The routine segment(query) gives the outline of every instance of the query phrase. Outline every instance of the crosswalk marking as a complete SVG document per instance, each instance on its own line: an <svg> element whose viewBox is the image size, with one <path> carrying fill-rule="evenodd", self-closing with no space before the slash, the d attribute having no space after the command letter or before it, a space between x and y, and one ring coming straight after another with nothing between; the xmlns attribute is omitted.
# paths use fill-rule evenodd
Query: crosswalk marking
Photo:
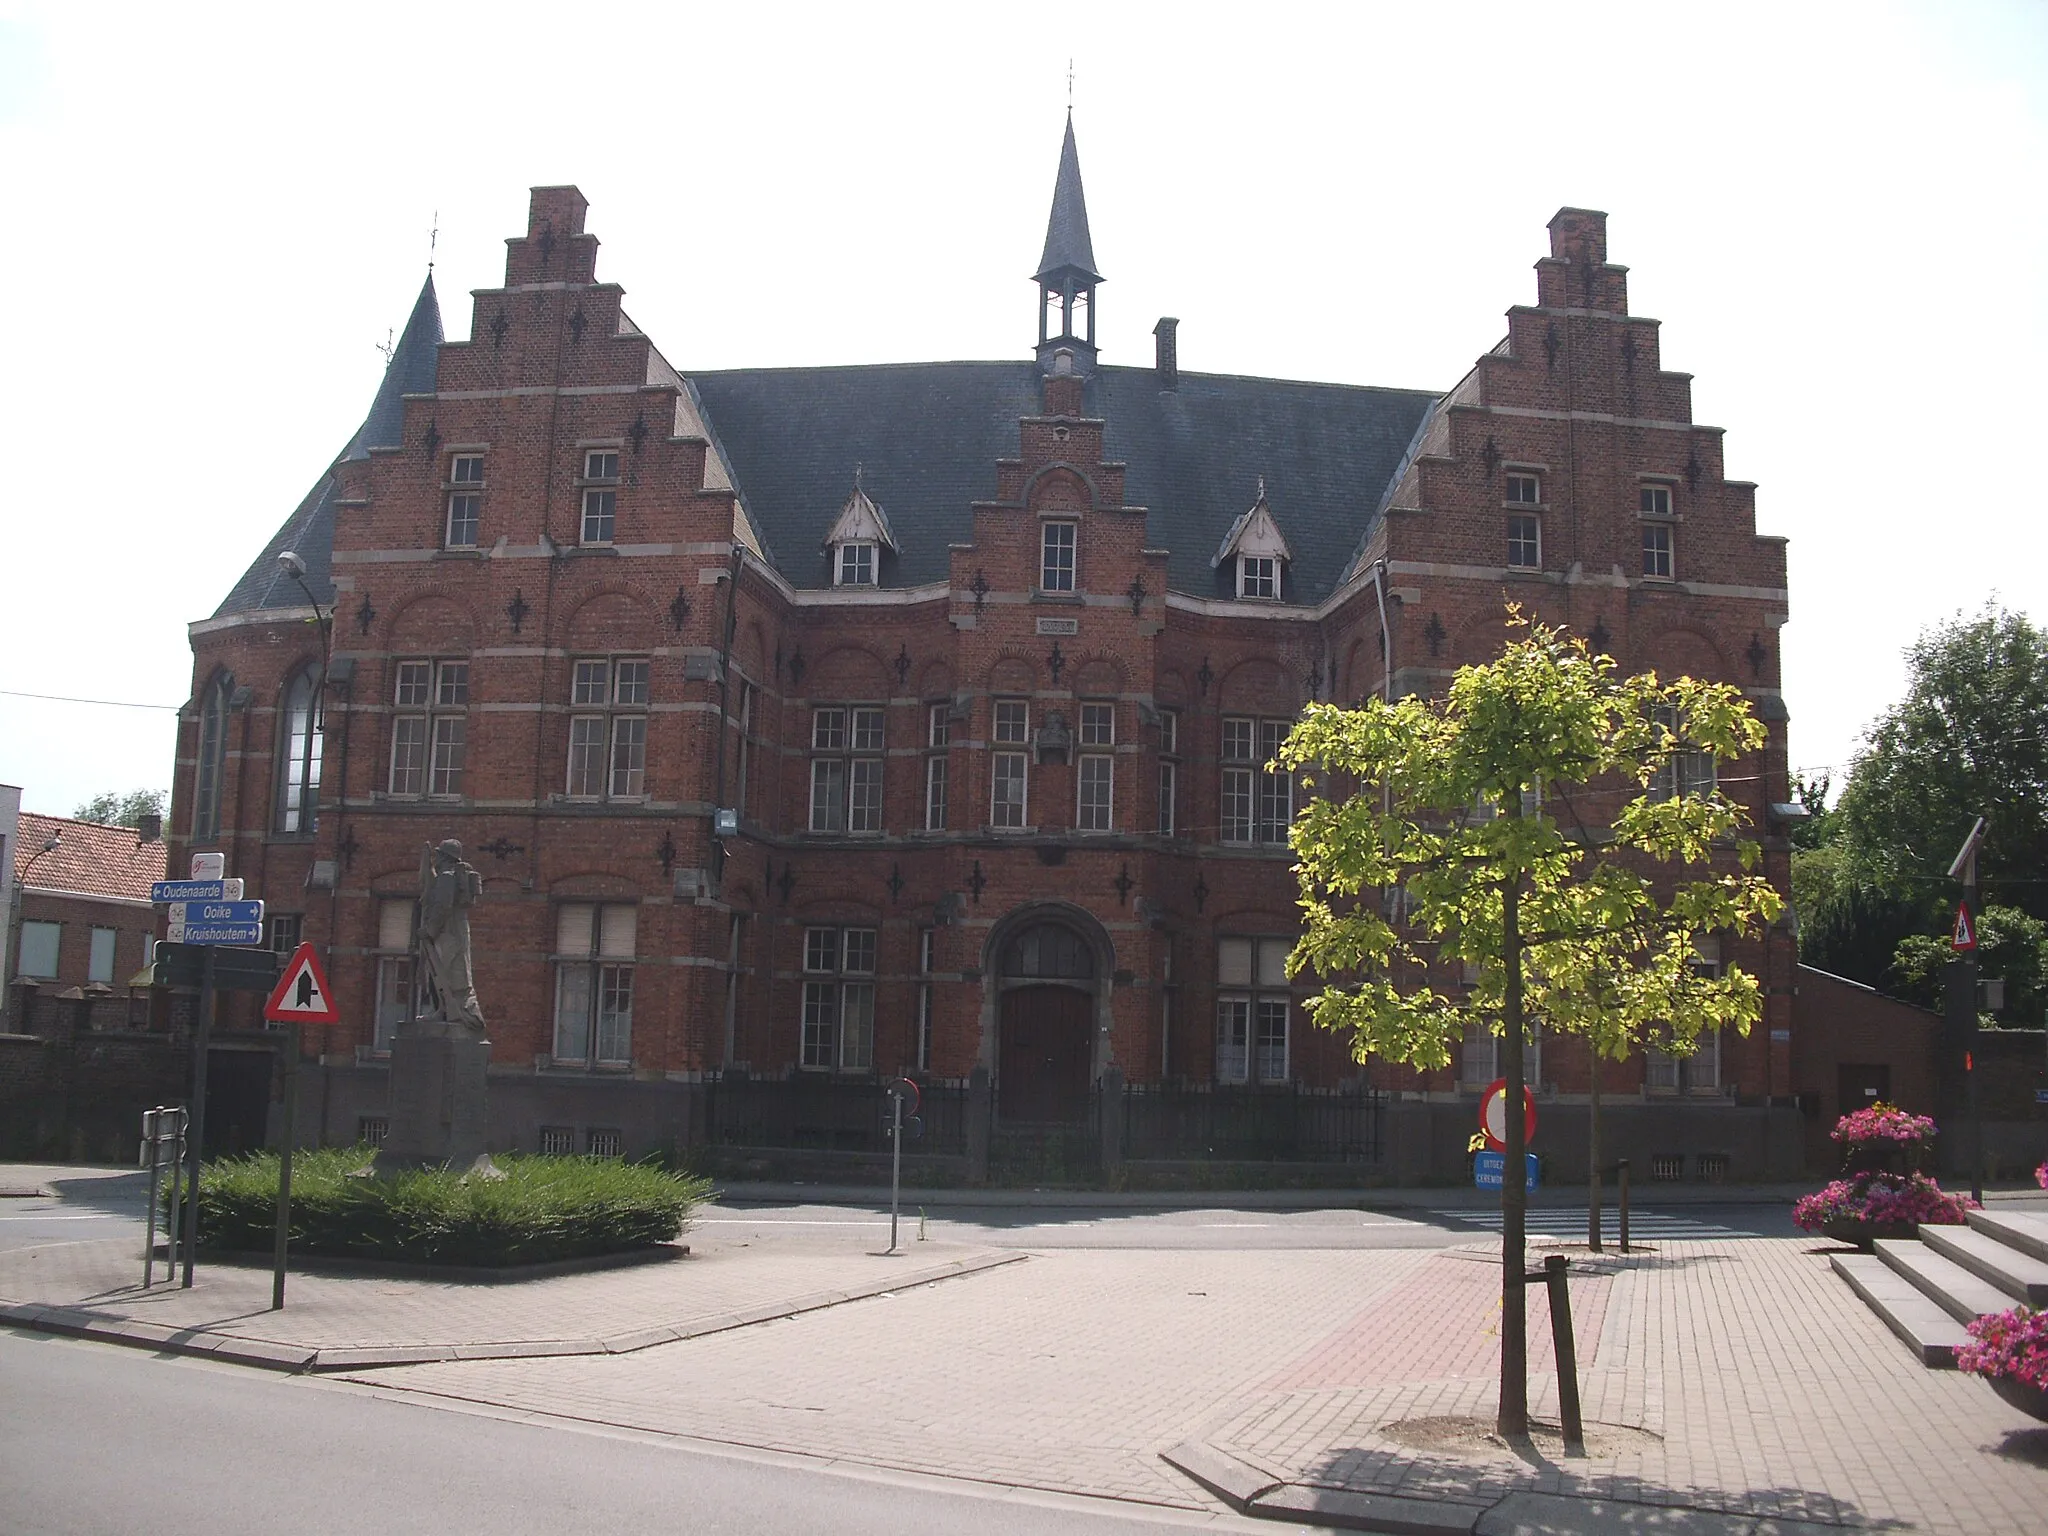
<svg viewBox="0 0 2048 1536"><path fill-rule="evenodd" d="M1752 1237L1756 1234L1685 1215L1642 1211L1631 1213L1630 1239L1697 1240ZM1526 1212L1526 1231L1536 1235L1584 1238L1588 1224L1586 1211L1545 1208ZM1431 1209L1428 1214L1438 1221L1498 1232L1503 1224L1499 1209L1476 1208L1456 1209ZM1602 1228L1603 1240L1619 1236L1618 1212L1610 1210L1603 1212Z"/></svg>

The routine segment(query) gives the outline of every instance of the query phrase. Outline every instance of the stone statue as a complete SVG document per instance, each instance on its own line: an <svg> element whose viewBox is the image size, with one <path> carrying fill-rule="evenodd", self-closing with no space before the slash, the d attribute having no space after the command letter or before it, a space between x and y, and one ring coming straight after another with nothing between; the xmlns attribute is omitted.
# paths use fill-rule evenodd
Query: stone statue
<svg viewBox="0 0 2048 1536"><path fill-rule="evenodd" d="M444 1025L448 1034L461 1038L482 1039L485 1025L474 987L469 911L481 895L483 880L476 869L462 860L460 842L450 839L424 849L421 862L418 936L423 997L429 1012L423 1012L418 1023Z"/></svg>

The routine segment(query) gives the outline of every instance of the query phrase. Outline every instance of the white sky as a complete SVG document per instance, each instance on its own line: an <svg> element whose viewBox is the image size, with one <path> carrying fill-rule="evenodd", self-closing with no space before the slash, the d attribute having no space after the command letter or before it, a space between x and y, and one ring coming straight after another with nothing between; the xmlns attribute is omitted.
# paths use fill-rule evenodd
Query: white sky
<svg viewBox="0 0 2048 1536"><path fill-rule="evenodd" d="M626 285L628 309L680 368L1026 356L1071 55L1107 361L1145 364L1158 315L1180 315L1183 368L1444 390L1504 332L1503 310L1530 301L1548 216L1565 203L1608 210L1611 258L1630 266L1632 308L1663 320L1664 365L1694 374L1697 419L1727 428L1728 473L1759 482L1759 530L1792 539L1785 677L1796 765L1846 765L1862 728L1899 694L1903 649L1924 626L1991 597L2048 621L2048 511L2040 425L2048 418L2048 5L1112 6L849 6L52 6L0 0L0 159L10 188L0 287L12 295L0 381L0 456L11 509L0 564L0 689L176 705L191 688L186 622L207 616L359 422L420 283L438 210L440 291L451 336L468 332L467 290L495 283L533 184L575 181L591 200L602 277ZM24 785L24 808L64 814L95 791L170 783L169 713L36 702L0 693L0 780Z"/></svg>

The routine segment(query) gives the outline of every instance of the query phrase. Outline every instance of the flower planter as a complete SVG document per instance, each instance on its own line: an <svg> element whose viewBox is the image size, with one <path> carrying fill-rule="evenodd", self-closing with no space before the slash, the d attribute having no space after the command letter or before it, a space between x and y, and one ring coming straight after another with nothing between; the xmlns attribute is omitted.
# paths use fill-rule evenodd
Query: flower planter
<svg viewBox="0 0 2048 1536"><path fill-rule="evenodd" d="M2038 1420L2048 1422L2048 1388L2031 1385L2011 1375L1983 1377L2000 1398L2016 1409Z"/></svg>
<svg viewBox="0 0 2048 1536"><path fill-rule="evenodd" d="M1866 1251L1870 1250L1876 1241L1883 1239L1902 1240L1911 1239L1917 1235L1917 1223L1876 1223L1852 1220L1831 1220L1821 1226L1823 1235L1835 1241L1852 1244Z"/></svg>

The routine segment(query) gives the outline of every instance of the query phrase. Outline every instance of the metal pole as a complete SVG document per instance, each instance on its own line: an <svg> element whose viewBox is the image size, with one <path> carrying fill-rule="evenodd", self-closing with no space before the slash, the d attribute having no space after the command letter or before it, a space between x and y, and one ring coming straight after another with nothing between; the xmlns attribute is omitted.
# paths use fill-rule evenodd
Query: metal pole
<svg viewBox="0 0 2048 1536"><path fill-rule="evenodd" d="M300 1025L287 1022L282 1049L283 1104L281 1122L280 1170L274 1242L271 1311L284 1308L286 1267L289 1232L291 1176L296 1127L296 1111Z"/></svg>
<svg viewBox="0 0 2048 1536"><path fill-rule="evenodd" d="M1575 1343L1571 1321L1567 1274L1569 1259L1562 1255L1548 1255L1544 1261L1543 1278L1547 1283L1564 1443L1567 1454L1583 1455L1585 1451L1582 1418L1576 1374Z"/></svg>
<svg viewBox="0 0 2048 1536"><path fill-rule="evenodd" d="M898 1085L892 1085L891 1093L893 1104L891 1234L889 1253L893 1254L897 1251L900 1196L900 1177L903 1119L903 1095Z"/></svg>
<svg viewBox="0 0 2048 1536"><path fill-rule="evenodd" d="M1588 1038L1591 1067L1589 1106L1589 1179L1588 1242L1589 1252L1598 1253L1602 1251L1602 1172L1600 1162L1600 1085L1601 1059L1597 1046Z"/></svg>
<svg viewBox="0 0 2048 1536"><path fill-rule="evenodd" d="M1983 1135L1979 1080L1974 1068L1974 1054L1979 1032L1979 949L1973 947L1964 954L1970 1010L1968 1028L1965 1037L1965 1080L1971 1166L1971 1198L1980 1205L1983 1199ZM1964 877L1963 897L1975 939L1979 912L1976 854L1973 850L1967 862Z"/></svg>
<svg viewBox="0 0 2048 1536"><path fill-rule="evenodd" d="M183 1202L182 1197L187 1116L183 1106L167 1108L163 1113L171 1117L169 1134L171 1179L169 1184L170 1204L165 1230L167 1253L167 1282L176 1277Z"/></svg>
<svg viewBox="0 0 2048 1536"><path fill-rule="evenodd" d="M199 1015L195 1037L194 1079L188 1134L188 1184L184 1218L184 1264L181 1288L192 1288L197 1236L199 1196L212 1014L215 1000L215 948L210 945L203 947Z"/></svg>
<svg viewBox="0 0 2048 1536"><path fill-rule="evenodd" d="M1617 1167L1619 1238L1620 1250L1624 1253L1630 1252L1630 1165L1628 1159L1620 1159Z"/></svg>
<svg viewBox="0 0 2048 1536"><path fill-rule="evenodd" d="M148 1205L144 1289L148 1290L153 1285L153 1266L160 1178L161 1143L159 1138L162 1109L153 1109L145 1112L143 1119L144 1154L150 1174Z"/></svg>

